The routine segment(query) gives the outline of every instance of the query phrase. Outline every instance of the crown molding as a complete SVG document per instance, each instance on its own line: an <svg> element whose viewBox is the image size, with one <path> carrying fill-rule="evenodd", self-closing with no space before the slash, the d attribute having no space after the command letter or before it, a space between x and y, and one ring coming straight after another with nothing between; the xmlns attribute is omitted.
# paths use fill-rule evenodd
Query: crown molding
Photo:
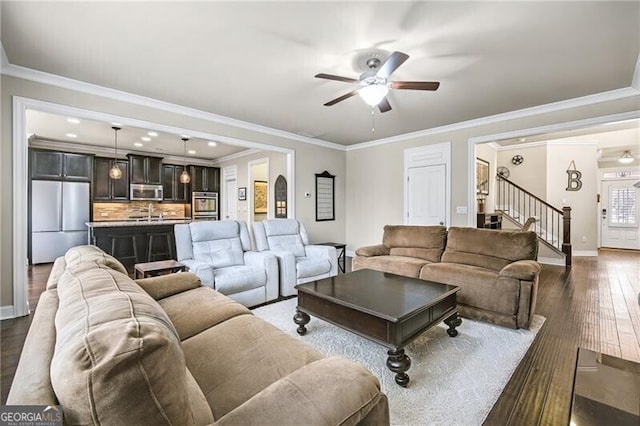
<svg viewBox="0 0 640 426"><path fill-rule="evenodd" d="M526 143L516 144L501 146L497 144L496 151L506 151L516 149L530 148L544 146L597 146L597 142L593 141L567 140L549 140L547 141L539 141Z"/></svg>
<svg viewBox="0 0 640 426"><path fill-rule="evenodd" d="M232 118L156 99L138 95L61 76L20 66L10 64L2 47L2 63L1 74L26 80L107 98L187 116L268 135L336 150L345 151L345 146L331 142L303 136L293 133Z"/></svg>
<svg viewBox="0 0 640 426"><path fill-rule="evenodd" d="M633 75L631 87L633 87L635 90L640 91L640 54L636 62L636 66L634 71L634 75Z"/></svg>
<svg viewBox="0 0 640 426"><path fill-rule="evenodd" d="M432 135L461 130L473 127L492 124L517 119L558 111L601 103L640 95L640 91L632 87L628 87L566 100L543 105L513 111L465 121L404 134L358 144L347 146L346 151L348 152L417 138Z"/></svg>
<svg viewBox="0 0 640 426"><path fill-rule="evenodd" d="M213 160L213 164L221 164L222 162L229 161L252 155L259 153L263 153L265 151L258 149L249 149L244 151L217 158Z"/></svg>

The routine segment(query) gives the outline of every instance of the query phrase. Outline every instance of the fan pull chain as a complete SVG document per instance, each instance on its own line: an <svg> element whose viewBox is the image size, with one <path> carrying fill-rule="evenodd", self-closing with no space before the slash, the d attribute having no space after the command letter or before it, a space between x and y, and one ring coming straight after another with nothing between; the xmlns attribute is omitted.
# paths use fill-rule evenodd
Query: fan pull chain
<svg viewBox="0 0 640 426"><path fill-rule="evenodd" d="M375 131L375 107L371 109L371 132L374 133Z"/></svg>

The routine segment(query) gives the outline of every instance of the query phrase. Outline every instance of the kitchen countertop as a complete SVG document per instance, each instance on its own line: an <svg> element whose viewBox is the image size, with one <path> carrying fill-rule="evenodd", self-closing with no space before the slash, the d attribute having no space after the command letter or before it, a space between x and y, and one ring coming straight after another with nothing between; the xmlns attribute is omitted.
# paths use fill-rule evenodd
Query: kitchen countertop
<svg viewBox="0 0 640 426"><path fill-rule="evenodd" d="M165 219L161 220L132 220L112 221L108 221L86 222L85 225L90 228L124 227L147 226L174 225L172 224L183 224L192 222L192 219Z"/></svg>

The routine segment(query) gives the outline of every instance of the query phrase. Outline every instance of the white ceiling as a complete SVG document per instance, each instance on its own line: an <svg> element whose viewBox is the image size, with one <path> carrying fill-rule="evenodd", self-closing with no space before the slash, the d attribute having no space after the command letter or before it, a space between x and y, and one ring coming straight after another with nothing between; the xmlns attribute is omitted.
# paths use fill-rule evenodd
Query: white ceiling
<svg viewBox="0 0 640 426"><path fill-rule="evenodd" d="M61 144L83 145L87 147L90 152L95 152L98 147L102 149L102 154L113 154L115 139L115 133L111 126L116 124L122 129L118 131L118 152L122 155L133 152L144 153L162 157L169 156L191 159L192 158L211 160L248 150L244 147L233 146L214 141L193 138L189 135L179 135L163 132L153 128L141 128L123 125L120 123L107 123L84 118L68 117L35 110L27 110L26 119L26 131L31 142L47 145L51 141ZM189 138L185 147L182 136ZM149 132L157 134L151 136ZM209 146L212 142L216 146Z"/></svg>
<svg viewBox="0 0 640 426"><path fill-rule="evenodd" d="M295 133L318 135L319 139L348 145L631 86L640 49L640 2L629 2L181 2L2 2L1 7L1 40L9 63ZM363 70L357 66L371 49L406 52L411 57L391 77L398 80L434 80L442 82L438 92L395 90L388 95L393 111L374 114L357 96L328 108L322 104L353 89L348 83L315 79L314 75L321 72L357 77Z"/></svg>

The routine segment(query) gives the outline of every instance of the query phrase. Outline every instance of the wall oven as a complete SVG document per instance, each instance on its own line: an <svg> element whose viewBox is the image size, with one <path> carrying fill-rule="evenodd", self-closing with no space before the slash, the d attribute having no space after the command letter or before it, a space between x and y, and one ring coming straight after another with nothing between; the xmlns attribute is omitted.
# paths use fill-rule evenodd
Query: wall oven
<svg viewBox="0 0 640 426"><path fill-rule="evenodd" d="M214 192L194 192L192 194L192 202L191 206L192 210L192 220L218 220L218 193Z"/></svg>

